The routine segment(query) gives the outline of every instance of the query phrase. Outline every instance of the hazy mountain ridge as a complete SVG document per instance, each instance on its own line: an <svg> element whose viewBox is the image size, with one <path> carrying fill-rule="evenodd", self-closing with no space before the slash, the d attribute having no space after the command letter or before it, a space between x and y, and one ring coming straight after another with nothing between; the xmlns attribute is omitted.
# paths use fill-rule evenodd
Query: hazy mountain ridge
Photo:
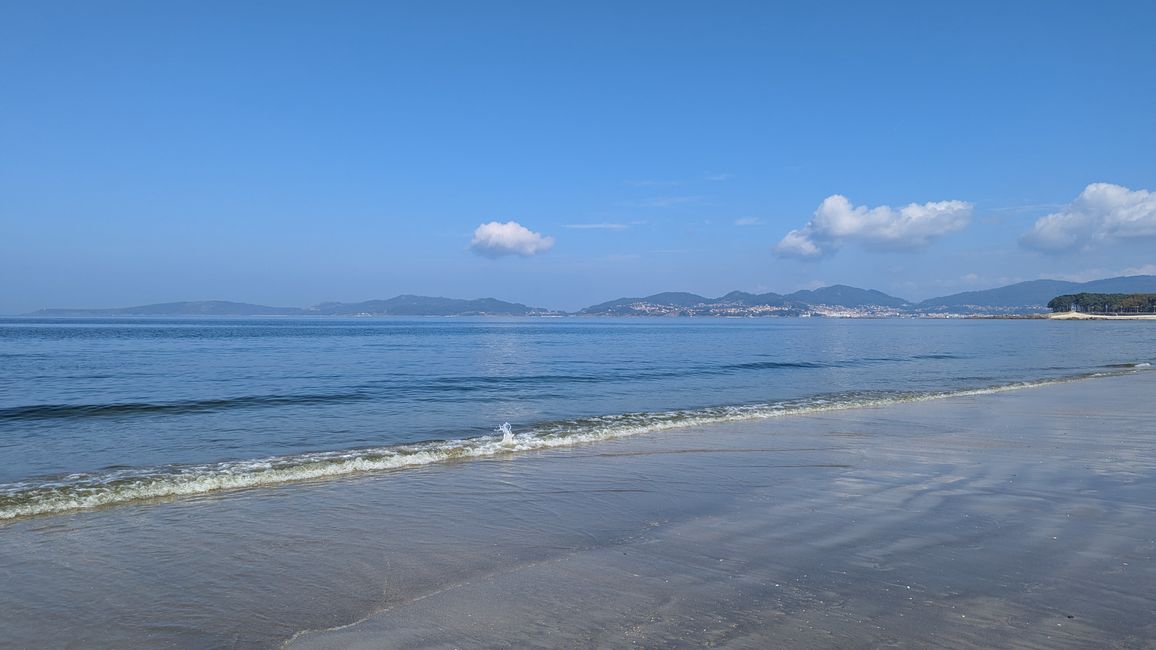
<svg viewBox="0 0 1156 650"><path fill-rule="evenodd" d="M306 313L304 309L292 307L277 307L228 301L210 300L212 301L189 301L164 303L118 308L54 308L38 310L27 315L36 316L144 316L185 315L228 316L255 315L294 315Z"/></svg>
<svg viewBox="0 0 1156 650"><path fill-rule="evenodd" d="M736 304L750 306L757 306L761 305L774 306L784 306L788 304L787 299L782 295L775 293L753 294L740 291L733 291L716 300L725 304Z"/></svg>
<svg viewBox="0 0 1156 650"><path fill-rule="evenodd" d="M407 295L402 295L386 300L373 300L354 303L326 303L305 311L305 313L324 315L385 315L432 316L502 315L515 316L548 313L548 310L530 307L523 304L503 301L492 298L470 299L461 299Z"/></svg>
<svg viewBox="0 0 1156 650"><path fill-rule="evenodd" d="M889 295L873 289L862 289L845 285L834 285L813 290L800 290L785 296L786 300L807 304L818 304L848 307L880 306L885 307L901 307L912 304L907 300Z"/></svg>
<svg viewBox="0 0 1156 650"><path fill-rule="evenodd" d="M778 307L778 315L794 315L821 306L865 310L891 310L907 314L976 313L1022 313L1045 312L1048 301L1062 294L1083 292L1096 293L1133 293L1156 292L1156 275L1139 275L1108 278L1081 283L1058 280L1034 280L986 290L964 292L930 299L916 303L875 290L839 285L799 291L784 295L772 293L761 294L733 291L718 298L709 298L691 293L667 292L644 297L618 299L585 308L578 313L586 315L650 315L680 313L692 314L721 312L730 306L757 307Z"/></svg>
<svg viewBox="0 0 1156 650"><path fill-rule="evenodd" d="M793 315L816 305L852 308L885 307L893 308L911 304L907 301L875 290L869 290L843 285L835 285L814 290L804 290L785 295L774 293L754 294L735 290L717 298L710 298L690 293L668 292L635 298L621 298L585 308L578 313L588 315L645 315L654 313L658 307L665 310L686 310L692 313L723 311L737 307L761 307L776 308L784 315Z"/></svg>
<svg viewBox="0 0 1156 650"><path fill-rule="evenodd" d="M683 292L665 292L642 298L621 298L584 308L578 313L587 314L624 314L636 311L633 306L644 302L648 304L676 307L692 307L710 302L710 299L696 294Z"/></svg>
<svg viewBox="0 0 1156 650"><path fill-rule="evenodd" d="M226 301L195 301L166 303L120 308L74 309L43 309L28 315L35 316L179 316L191 315L214 316L273 316L320 315L347 316L351 315L452 316L481 315L529 315L550 313L546 310L490 298L475 299L471 300L407 295L403 295L386 300L372 300L354 303L330 302L307 308L277 307Z"/></svg>
<svg viewBox="0 0 1156 650"><path fill-rule="evenodd" d="M1034 280L986 290L964 292L922 301L916 306L919 311L982 311L986 308L1046 311L1046 305L1051 299L1063 294L1084 293L1135 293L1156 292L1156 275L1138 275L1107 278L1080 283L1060 280Z"/></svg>
<svg viewBox="0 0 1156 650"><path fill-rule="evenodd" d="M876 290L837 285L785 294L732 291L715 299L688 292L665 292L637 298L620 298L584 308L577 315L627 316L668 315L805 315L817 306L862 311L864 315L970 313L1022 313L1045 312L1047 302L1060 295L1078 293L1156 293L1156 274L1108 278L1081 283L1058 280L1034 280L991 289L958 293L914 303ZM381 316L470 316L487 315L512 316L555 315L559 312L491 298L470 299L401 295L393 298L352 303L330 302L306 308L278 307L226 301L199 301L166 303L119 308L85 309L45 309L28 314L32 316L272 316L276 315Z"/></svg>

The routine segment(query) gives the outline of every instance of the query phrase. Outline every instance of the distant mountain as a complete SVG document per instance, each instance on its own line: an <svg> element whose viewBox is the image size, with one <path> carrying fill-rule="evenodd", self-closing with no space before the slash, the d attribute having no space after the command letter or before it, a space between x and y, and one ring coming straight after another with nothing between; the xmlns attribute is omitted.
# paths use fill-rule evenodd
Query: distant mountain
<svg viewBox="0 0 1156 650"><path fill-rule="evenodd" d="M924 300L917 305L921 309L977 307L1042 307L1052 298L1067 292L1080 284L1072 282L1055 280L1034 280L987 290L965 292Z"/></svg>
<svg viewBox="0 0 1156 650"><path fill-rule="evenodd" d="M897 308L911 304L907 301L875 290L862 289L845 285L835 285L812 290L802 290L784 296L787 300L810 305L824 305L848 307L861 307L876 306Z"/></svg>
<svg viewBox="0 0 1156 650"><path fill-rule="evenodd" d="M386 300L373 300L355 303L326 303L310 309L307 313L323 315L392 315L415 316L448 316L491 315L520 316L547 313L547 310L529 307L523 304L507 302L491 298L470 300L409 295L402 295Z"/></svg>
<svg viewBox="0 0 1156 650"><path fill-rule="evenodd" d="M305 313L300 308L275 307L226 301L191 301L166 303L120 308L76 309L45 309L34 312L29 315L42 316L139 316L192 315L220 316L263 315L295 315Z"/></svg>
<svg viewBox="0 0 1156 650"><path fill-rule="evenodd" d="M981 311L994 308L1002 310L1046 311L1046 305L1051 299L1063 294L1085 293L1133 293L1156 292L1156 275L1141 275L1110 278L1081 283L1056 280L1034 280L987 290L965 292L926 300L916 305L919 311Z"/></svg>
<svg viewBox="0 0 1156 650"><path fill-rule="evenodd" d="M665 292L649 296L647 300L662 304L687 307L707 302L710 300L697 294L683 292Z"/></svg>
<svg viewBox="0 0 1156 650"><path fill-rule="evenodd" d="M783 295L772 293L756 294L736 290L715 299L687 292L666 292L638 298L621 298L581 309L580 315L603 316L706 316L729 317L769 316L864 316L875 317L904 314L984 314L1045 312L1048 301L1060 295L1082 293L1156 293L1156 274L1110 278L1081 283L1056 280L1035 280L987 290L965 292L926 300L916 304L876 290L837 285ZM374 300L352 303L329 302L307 308L277 307L225 301L176 302L121 308L89 309L45 309L29 314L35 316L272 316L276 315L367 316L514 316L555 315L559 313L487 297L472 300L408 295L402 295L386 300Z"/></svg>
<svg viewBox="0 0 1156 650"><path fill-rule="evenodd" d="M909 304L904 300L873 290L867 290L840 285L810 291L801 291L785 296L775 293L755 294L735 290L715 299L691 293L669 292L638 298L622 298L585 308L580 313L586 315L613 315L624 316L647 315L702 315L725 316L758 315L798 315L813 305L856 308L897 308Z"/></svg>
<svg viewBox="0 0 1156 650"><path fill-rule="evenodd" d="M710 302L710 299L696 294L683 292L665 292L642 298L622 298L594 305L581 310L581 314L602 315L632 315L638 312L637 306L643 304L674 308L679 307L692 307Z"/></svg>
<svg viewBox="0 0 1156 650"><path fill-rule="evenodd" d="M453 316L484 315L516 316L548 313L547 310L532 308L525 305L488 298L469 300L405 295L386 300L374 300L355 303L325 303L308 309L268 306L222 301L177 302L121 308L89 309L45 309L29 314L35 316L183 316L188 315L223 316L320 315L344 316L349 315Z"/></svg>
<svg viewBox="0 0 1156 650"><path fill-rule="evenodd" d="M1134 276L1123 276L1086 282L1078 285L1081 292L1094 293L1148 293L1156 291L1156 275L1136 275Z"/></svg>
<svg viewBox="0 0 1156 650"><path fill-rule="evenodd" d="M784 296L774 293L755 294L739 291L733 291L715 300L716 303L729 304L734 304L746 306L784 306L788 304L787 300Z"/></svg>

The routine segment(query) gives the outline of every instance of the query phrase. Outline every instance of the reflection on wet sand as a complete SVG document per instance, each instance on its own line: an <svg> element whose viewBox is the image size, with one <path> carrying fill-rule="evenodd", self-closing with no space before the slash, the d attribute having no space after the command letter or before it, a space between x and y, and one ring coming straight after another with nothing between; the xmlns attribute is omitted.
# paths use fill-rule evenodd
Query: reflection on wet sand
<svg viewBox="0 0 1156 650"><path fill-rule="evenodd" d="M1156 371L1026 390L687 429L506 458L16 522L0 527L0 583L5 584L5 640L16 645L231 646L315 648L515 645L556 647L710 645L737 647L1055 647L1142 646L1156 637L1156 519L1150 496L1156 492L1156 439L1145 404L1156 391Z"/></svg>

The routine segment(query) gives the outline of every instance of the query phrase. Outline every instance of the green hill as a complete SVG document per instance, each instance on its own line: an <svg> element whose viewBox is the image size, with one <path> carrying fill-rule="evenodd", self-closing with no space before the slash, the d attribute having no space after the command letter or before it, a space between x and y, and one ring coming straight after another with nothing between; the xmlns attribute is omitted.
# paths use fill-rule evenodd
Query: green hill
<svg viewBox="0 0 1156 650"><path fill-rule="evenodd" d="M408 295L402 295L386 300L373 300L354 303L327 303L311 309L311 313L326 315L382 315L429 316L503 315L519 316L545 312L545 310L529 307L523 304L507 302L491 298L485 298L472 300Z"/></svg>
<svg viewBox="0 0 1156 650"><path fill-rule="evenodd" d="M1035 280L987 290L965 292L923 301L916 306L921 310L961 310L965 308L1020 308L1026 310L1043 311L1047 303L1057 295L1081 293L1127 293L1156 292L1156 275L1140 275L1109 278L1082 283L1056 280Z"/></svg>
<svg viewBox="0 0 1156 650"><path fill-rule="evenodd" d="M786 295L785 299L795 302L811 305L827 305L847 307L862 307L875 306L899 308L911 304L907 301L876 290L862 289L845 285L835 285L812 290L802 290Z"/></svg>

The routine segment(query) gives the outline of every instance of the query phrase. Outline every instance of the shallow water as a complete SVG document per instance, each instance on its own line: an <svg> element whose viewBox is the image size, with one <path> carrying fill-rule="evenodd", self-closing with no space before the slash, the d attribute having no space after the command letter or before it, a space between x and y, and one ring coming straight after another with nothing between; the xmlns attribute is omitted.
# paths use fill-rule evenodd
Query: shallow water
<svg viewBox="0 0 1156 650"><path fill-rule="evenodd" d="M1066 323L1043 321L974 321L774 319L757 320L455 319L0 319L0 519L165 497L477 458L692 425L813 410L919 399L951 393L1117 372L1156 359L1156 331L1146 323ZM508 422L510 436L494 430Z"/></svg>
<svg viewBox="0 0 1156 650"><path fill-rule="evenodd" d="M0 319L0 575L0 647L270 647L305 631L365 622L342 633L298 637L301 643L392 645L605 645L727 642L738 646L848 644L860 633L849 616L880 620L867 594L894 587L893 570L916 576L938 626L961 595L992 600L968 611L1037 623L1048 615L1025 592L1060 598L1091 584L1079 601L1097 616L1067 639L1072 645L1142 627L1134 612L1150 605L1151 539L1152 451L1148 410L1156 332L1148 323L1058 323L1042 321L741 321L377 319L315 320L58 320ZM1068 515L1081 524L1063 563L1044 559ZM805 616L833 599L846 605L824 628ZM814 578L813 566L826 577L781 596L767 585ZM892 616L886 623L901 639L917 632ZM949 572L942 564L970 554L975 560ZM966 626L953 639L990 640ZM745 558L740 572L730 572L727 558ZM1068 566L1069 583L1048 578Z"/></svg>
<svg viewBox="0 0 1156 650"><path fill-rule="evenodd" d="M1149 616L1156 603L1156 519L1151 518L1151 495L1156 488L1156 443L1145 403L1156 391L1156 371L1138 371L1129 375L924 402L677 429L593 444L457 463L11 521L0 525L0 647L271 647L308 629L342 628L295 638L302 647L604 647L724 644L734 647L846 647L850 646L1035 647L1141 646L1156 633Z"/></svg>

